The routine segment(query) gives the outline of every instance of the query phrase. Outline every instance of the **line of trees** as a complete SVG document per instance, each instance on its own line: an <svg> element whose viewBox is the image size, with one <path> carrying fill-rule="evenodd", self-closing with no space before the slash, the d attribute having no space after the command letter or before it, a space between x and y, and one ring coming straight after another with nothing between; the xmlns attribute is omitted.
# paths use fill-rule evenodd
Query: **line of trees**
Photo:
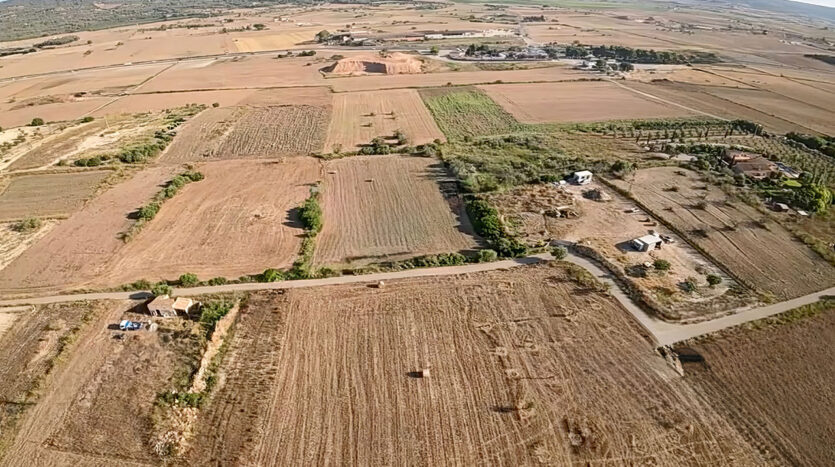
<svg viewBox="0 0 835 467"><path fill-rule="evenodd" d="M632 63L658 64L714 63L720 61L714 53L697 51L689 52L658 51L620 46L585 46L576 44L566 46L565 55L569 58L582 58L590 54L598 58L609 58Z"/></svg>
<svg viewBox="0 0 835 467"><path fill-rule="evenodd" d="M831 157L835 157L835 138L831 137L824 137L812 135L801 134L793 132L786 133L786 138L792 141L802 144L810 149L817 150Z"/></svg>

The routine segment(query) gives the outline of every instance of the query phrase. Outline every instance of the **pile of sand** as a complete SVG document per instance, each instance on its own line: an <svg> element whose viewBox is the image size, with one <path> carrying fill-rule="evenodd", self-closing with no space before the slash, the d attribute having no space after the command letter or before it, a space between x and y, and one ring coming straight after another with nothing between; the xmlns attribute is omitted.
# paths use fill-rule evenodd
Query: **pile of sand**
<svg viewBox="0 0 835 467"><path fill-rule="evenodd" d="M421 73L422 62L416 56L396 52L385 55L371 53L356 55L339 60L326 70L331 73L338 74L362 74L369 73L392 74L402 74Z"/></svg>

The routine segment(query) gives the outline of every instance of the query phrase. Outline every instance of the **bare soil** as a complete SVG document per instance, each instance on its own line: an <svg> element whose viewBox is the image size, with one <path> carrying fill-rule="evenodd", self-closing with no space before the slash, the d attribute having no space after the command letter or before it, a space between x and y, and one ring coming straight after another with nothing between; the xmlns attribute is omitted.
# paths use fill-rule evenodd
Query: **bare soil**
<svg viewBox="0 0 835 467"><path fill-rule="evenodd" d="M656 355L625 312L611 298L577 287L563 265L546 265L462 276L395 281L382 289L356 285L255 294L242 312L221 385L198 421L196 443L185 459L187 463L280 465L333 463L343 465L408 463L418 459L428 464L447 463L509 465L548 463L559 465L631 462L657 464L759 465L763 460L710 405L703 401Z"/></svg>
<svg viewBox="0 0 835 467"><path fill-rule="evenodd" d="M326 162L322 196L324 228L318 236L315 261L319 264L363 264L385 259L391 260L428 254L455 252L475 248L478 244L473 235L461 201L455 192L455 182L444 179L449 176L439 162L434 159L394 155L390 156L357 156Z"/></svg>

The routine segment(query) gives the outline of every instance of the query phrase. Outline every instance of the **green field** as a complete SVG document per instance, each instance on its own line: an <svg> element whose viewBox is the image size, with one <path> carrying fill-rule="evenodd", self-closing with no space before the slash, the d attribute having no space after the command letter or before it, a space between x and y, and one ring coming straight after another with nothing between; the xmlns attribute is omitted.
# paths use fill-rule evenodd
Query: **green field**
<svg viewBox="0 0 835 467"><path fill-rule="evenodd" d="M454 88L439 88L420 90L420 94L439 127L450 141L462 140L468 137L508 134L520 130L521 126L512 116L493 101L490 97L478 90L470 87L458 87Z"/></svg>

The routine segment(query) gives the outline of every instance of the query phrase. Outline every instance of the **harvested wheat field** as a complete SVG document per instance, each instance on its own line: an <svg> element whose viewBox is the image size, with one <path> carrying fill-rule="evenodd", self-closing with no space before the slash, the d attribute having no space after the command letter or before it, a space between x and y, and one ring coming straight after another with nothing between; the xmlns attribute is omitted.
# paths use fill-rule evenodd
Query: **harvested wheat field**
<svg viewBox="0 0 835 467"><path fill-rule="evenodd" d="M43 397L58 358L66 357L68 350L67 345L77 337L84 323L108 307L105 302L77 303L31 307L22 307L9 312L0 311L0 321L4 320L3 316L9 316L13 318L0 339L0 456L8 465L33 465L32 460L25 457L14 458L10 453L14 435L24 420L33 410L33 404Z"/></svg>
<svg viewBox="0 0 835 467"><path fill-rule="evenodd" d="M791 312L760 322L751 323L745 328L735 328L722 332L719 336L690 344L689 348L704 357L704 363L685 364L685 382L705 397L718 412L733 422L750 444L758 447L765 458L775 465L831 465L835 434L832 423L835 418L835 407L831 402L835 397L835 373L829 370L835 357L835 307L830 303L817 315L798 318ZM778 321L785 321L781 324L771 324Z"/></svg>
<svg viewBox="0 0 835 467"><path fill-rule="evenodd" d="M442 194L442 183L447 174L440 163L434 159L403 156L358 156L327 162L325 169L322 200L324 228L317 238L316 264L362 264L384 259L391 260L429 254L455 252L474 248L478 245L472 234L472 229L464 211L463 204L454 191Z"/></svg>
<svg viewBox="0 0 835 467"><path fill-rule="evenodd" d="M161 322L158 332L138 331L117 340L109 326L118 322L136 302L95 302L95 305L77 306L86 312L82 321L89 323L73 329L77 338L68 345L62 362L42 384L37 405L29 409L19 424L19 435L3 460L9 465L105 465L154 464L160 460L153 450L154 408L158 393L167 390L173 381L187 373L199 351L199 340L190 335L195 324L175 319ZM66 312L75 311L70 306L64 306ZM137 315L128 315L132 319L137 319Z"/></svg>
<svg viewBox="0 0 835 467"><path fill-rule="evenodd" d="M330 94L326 88L304 88L295 92L296 97L288 97L291 91L275 92L257 92L249 96L238 106L214 108L205 111L180 129L178 136L160 159L163 163L181 163L212 159L267 158L292 155L305 155L322 150L326 135L331 112Z"/></svg>
<svg viewBox="0 0 835 467"><path fill-rule="evenodd" d="M756 290L770 293L782 300L805 295L835 285L835 269L780 225L742 202L730 199L720 188L702 181L696 172L670 167L637 170L632 180L615 182L619 187L630 191L632 196L651 211L653 215L674 227L746 285ZM677 186L677 191L670 190L670 186Z"/></svg>
<svg viewBox="0 0 835 467"><path fill-rule="evenodd" d="M524 123L570 122L581 122L628 119L666 118L697 115L692 112L642 96L609 82L573 82L569 83L550 83L515 85L509 84L478 86L518 120Z"/></svg>
<svg viewBox="0 0 835 467"><path fill-rule="evenodd" d="M359 145L367 144L376 137L391 137L397 129L401 131L407 136L409 145L424 144L439 139L444 140L444 137L415 89L380 91L338 94L334 95L333 113L324 150L333 151L335 147L344 150L355 150Z"/></svg>
<svg viewBox="0 0 835 467"><path fill-rule="evenodd" d="M306 464L365 465L400 465L418 459L428 465L525 465L539 463L561 465L629 462L660 465L756 465L762 462L750 446L655 354L627 313L612 299L576 285L565 265L553 264L468 275L395 281L380 289L354 285L254 294L242 312L217 394L199 415L195 444L186 458L189 464L293 465Z"/></svg>
<svg viewBox="0 0 835 467"><path fill-rule="evenodd" d="M0 271L0 293L11 294L61 290L85 285L102 276L105 267L124 243L119 237L120 233L126 231L134 222L129 216L152 197L171 176L172 168L163 167L146 169L96 197L68 219L62 222Z"/></svg>
<svg viewBox="0 0 835 467"><path fill-rule="evenodd" d="M50 174L22 175L10 177L5 188L0 194L0 221L4 221L34 217L54 217L67 216L82 207L85 201L93 195L97 188L112 172L107 170L97 171L71 172ZM0 180L1 188L4 180Z"/></svg>
<svg viewBox="0 0 835 467"><path fill-rule="evenodd" d="M300 247L302 227L294 211L309 195L309 189L320 179L320 162L310 158L292 158L284 161L218 161L197 166L206 179L187 186L175 197L165 203L157 216L134 238L127 243L102 279L113 285L143 279L175 279L184 273L191 272L206 280L219 276L233 278L262 271L268 267L285 267L291 265Z"/></svg>
<svg viewBox="0 0 835 467"><path fill-rule="evenodd" d="M398 52L394 52L386 54L380 53L375 54L373 53L361 54L347 57L339 60L329 67L325 69L326 72L338 75L384 74L388 75L421 73L423 62L419 57Z"/></svg>

